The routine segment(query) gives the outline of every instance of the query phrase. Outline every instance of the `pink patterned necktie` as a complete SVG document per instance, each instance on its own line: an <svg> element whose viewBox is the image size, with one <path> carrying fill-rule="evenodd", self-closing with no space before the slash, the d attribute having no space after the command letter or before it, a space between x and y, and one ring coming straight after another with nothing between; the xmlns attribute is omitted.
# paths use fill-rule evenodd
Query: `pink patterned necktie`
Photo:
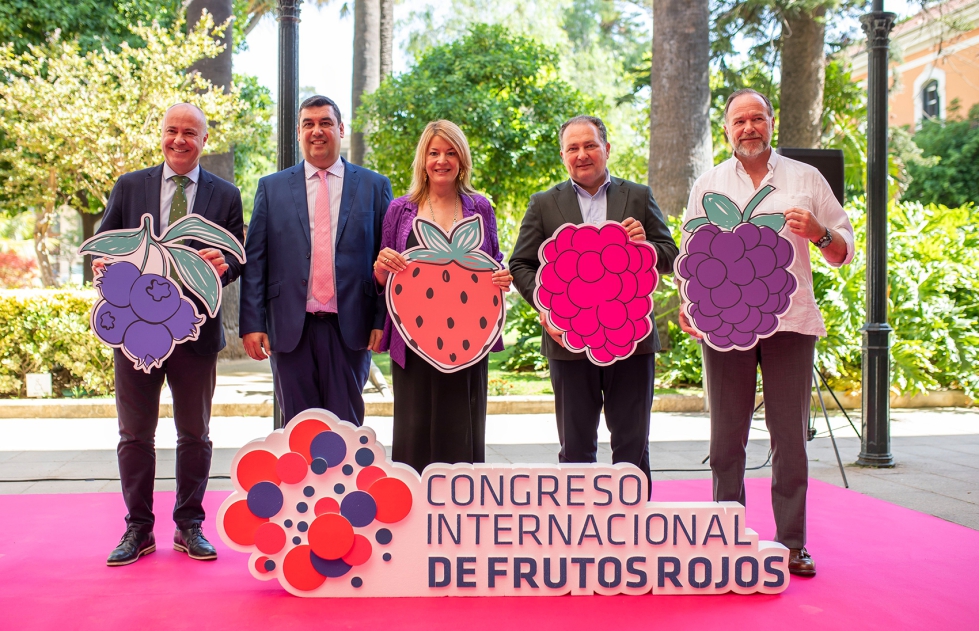
<svg viewBox="0 0 979 631"><path fill-rule="evenodd" d="M327 170L321 170L317 172L320 180L316 197L314 211L314 223L312 267L311 276L312 297L321 304L326 305L334 296L335 292L333 266L333 243L329 191L327 180L328 174Z"/></svg>

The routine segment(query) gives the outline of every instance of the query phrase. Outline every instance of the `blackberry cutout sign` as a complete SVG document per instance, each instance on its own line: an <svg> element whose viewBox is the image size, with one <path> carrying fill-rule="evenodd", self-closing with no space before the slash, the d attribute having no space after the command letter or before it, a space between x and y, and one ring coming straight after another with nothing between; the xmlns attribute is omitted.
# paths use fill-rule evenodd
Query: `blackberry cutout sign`
<svg viewBox="0 0 979 631"><path fill-rule="evenodd" d="M707 192L701 200L707 217L692 218L682 228L692 234L684 240L675 267L686 314L694 327L702 333L707 344L720 351L751 349L761 339L771 336L779 329L781 316L787 312L799 283L789 268L795 258L792 244L778 233L786 225L782 213L752 215L761 203L775 188L769 185L758 191L742 211L732 200L720 193Z"/></svg>

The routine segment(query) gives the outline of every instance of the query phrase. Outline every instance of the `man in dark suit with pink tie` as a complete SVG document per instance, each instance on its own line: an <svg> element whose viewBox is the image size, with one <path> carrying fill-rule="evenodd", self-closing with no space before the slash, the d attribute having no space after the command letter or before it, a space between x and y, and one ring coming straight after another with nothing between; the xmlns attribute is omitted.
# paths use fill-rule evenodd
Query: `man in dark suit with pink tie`
<svg viewBox="0 0 979 631"><path fill-rule="evenodd" d="M256 361L271 357L276 394L286 422L307 408L325 408L344 420L360 425L364 416L363 389L369 374L371 350L379 347L386 309L383 295L375 288L372 266L379 252L383 217L393 197L389 179L340 158L340 142L345 132L338 106L326 96L312 96L300 105L297 133L304 158L298 165L260 179L255 197L255 203L245 246L247 262L242 274L240 328L246 352Z"/></svg>

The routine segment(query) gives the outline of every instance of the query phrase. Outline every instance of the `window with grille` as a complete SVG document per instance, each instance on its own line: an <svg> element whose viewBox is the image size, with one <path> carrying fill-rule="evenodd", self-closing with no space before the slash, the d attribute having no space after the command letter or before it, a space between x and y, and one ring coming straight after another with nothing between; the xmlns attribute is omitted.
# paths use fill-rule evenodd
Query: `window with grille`
<svg viewBox="0 0 979 631"><path fill-rule="evenodd" d="M940 108L939 85L937 80L932 80L925 85L922 92L922 110L924 117L931 118L938 118L940 113Z"/></svg>

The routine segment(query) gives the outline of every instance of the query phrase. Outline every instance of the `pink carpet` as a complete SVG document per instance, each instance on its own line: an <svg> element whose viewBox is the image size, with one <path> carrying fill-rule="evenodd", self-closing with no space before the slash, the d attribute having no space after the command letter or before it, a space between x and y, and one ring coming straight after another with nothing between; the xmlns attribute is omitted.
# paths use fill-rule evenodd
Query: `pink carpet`
<svg viewBox="0 0 979 631"><path fill-rule="evenodd" d="M738 629L976 629L979 625L979 532L813 480L809 497L809 546L819 568L816 579L793 578L788 589L778 596L694 596L401 599L342 600L294 598L274 583L254 580L245 567L247 556L224 548L210 520L204 530L220 552L217 563L196 562L170 549L172 493L157 493L158 551L125 568L106 568L104 560L124 530L122 496L106 494L0 496L0 629L27 631L37 629L231 629L239 631L258 629L465 629L469 631L511 629L579 629L714 628L732 624ZM748 480L748 524L764 539L773 539L774 529L766 478ZM656 500L685 501L710 500L709 480L655 483ZM212 518L226 493L209 493L205 506Z"/></svg>

